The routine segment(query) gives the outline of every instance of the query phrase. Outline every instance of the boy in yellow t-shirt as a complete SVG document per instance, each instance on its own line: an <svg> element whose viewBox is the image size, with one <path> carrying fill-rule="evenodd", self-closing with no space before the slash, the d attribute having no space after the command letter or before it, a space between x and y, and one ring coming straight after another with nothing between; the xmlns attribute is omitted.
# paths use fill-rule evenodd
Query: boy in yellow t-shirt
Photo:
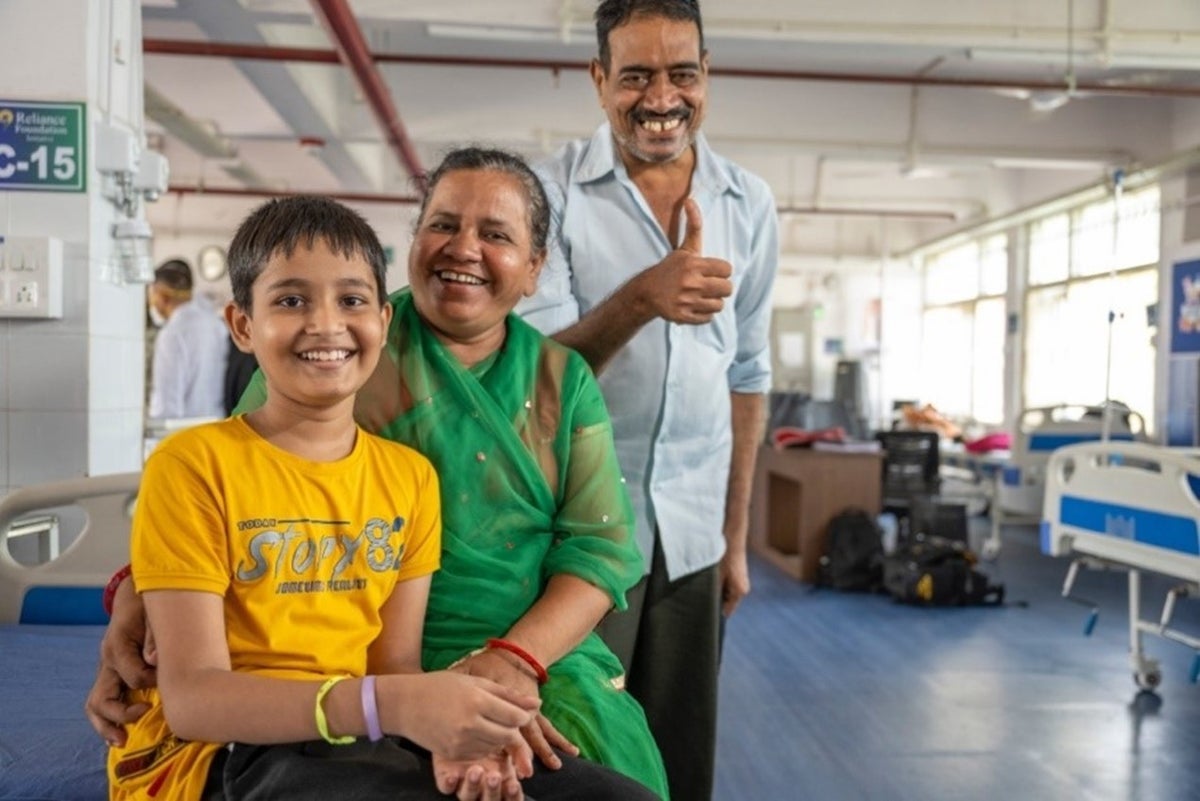
<svg viewBox="0 0 1200 801"><path fill-rule="evenodd" d="M263 204L242 223L228 250L234 298L224 314L238 348L256 355L269 387L266 404L246 415L180 432L162 443L145 465L132 534L132 571L156 641L159 690L140 691L151 710L128 727L128 741L109 755L110 798L439 798L426 751L471 761L507 749L511 774L527 775L533 768L519 728L530 722L538 702L476 676L420 670L420 645L430 579L441 558L439 488L433 466L418 452L360 431L353 419L354 395L376 368L391 314L384 290L385 255L375 234L361 217L331 199L291 196Z"/></svg>

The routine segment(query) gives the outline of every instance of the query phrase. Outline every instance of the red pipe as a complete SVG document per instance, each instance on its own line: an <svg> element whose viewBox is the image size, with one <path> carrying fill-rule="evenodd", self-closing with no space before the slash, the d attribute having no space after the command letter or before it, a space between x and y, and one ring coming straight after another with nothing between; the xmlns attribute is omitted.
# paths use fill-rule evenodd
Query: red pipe
<svg viewBox="0 0 1200 801"><path fill-rule="evenodd" d="M334 41L342 63L352 71L390 145L423 194L426 188L427 177L415 148L404 127L387 86L381 75L353 13L345 0L311 0L314 11Z"/></svg>
<svg viewBox="0 0 1200 801"><path fill-rule="evenodd" d="M1031 91L1065 91L1064 81L1042 81L960 78L942 78L926 75L905 76L868 73L849 73L713 67L709 73L716 76L762 79L777 79L825 82L864 83L982 89L1025 89ZM314 49L147 38L143 40L144 53L324 63L338 63L337 53ZM588 70L589 62L449 56L422 56L391 54L369 55L376 62L426 65L549 70L553 72L567 70ZM1084 82L1076 85L1075 91L1109 95L1187 97L1200 97L1200 86L1118 86Z"/></svg>
<svg viewBox="0 0 1200 801"><path fill-rule="evenodd" d="M256 60L305 62L335 64L341 63L336 51L320 49L261 45L251 45L195 40L184 40L143 38L143 53L198 56Z"/></svg>

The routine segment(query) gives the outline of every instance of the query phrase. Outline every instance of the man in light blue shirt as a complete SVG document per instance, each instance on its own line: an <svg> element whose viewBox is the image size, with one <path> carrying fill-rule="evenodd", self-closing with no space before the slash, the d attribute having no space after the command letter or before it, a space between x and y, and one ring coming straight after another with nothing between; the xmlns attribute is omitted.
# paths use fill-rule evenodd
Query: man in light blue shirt
<svg viewBox="0 0 1200 801"><path fill-rule="evenodd" d="M638 539L652 572L629 596L630 610L606 620L601 632L626 665L629 689L644 706L664 757L673 798L692 801L711 797L721 621L750 589L746 555L749 498L755 455L765 424L764 394L770 389L769 327L770 297L778 254L776 210L766 183L712 152L700 132L709 69L695 0L604 0L595 13L600 54L590 69L608 121L590 139L572 143L541 168L552 209L551 248L536 294L517 309L530 322L581 352L598 373L613 423L617 452L635 506Z"/></svg>
<svg viewBox="0 0 1200 801"><path fill-rule="evenodd" d="M158 267L148 293L153 316L165 320L154 341L148 416L155 419L220 418L226 415L223 400L224 380L230 340L227 328L217 309L202 295L194 294L191 270L186 262L173 258Z"/></svg>

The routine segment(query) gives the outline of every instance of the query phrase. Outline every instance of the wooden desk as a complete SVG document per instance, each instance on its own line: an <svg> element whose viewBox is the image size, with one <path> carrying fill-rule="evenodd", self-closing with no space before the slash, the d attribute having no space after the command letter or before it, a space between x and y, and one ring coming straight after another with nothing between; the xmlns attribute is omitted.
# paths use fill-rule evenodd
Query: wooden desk
<svg viewBox="0 0 1200 801"><path fill-rule="evenodd" d="M816 579L819 562L826 549L827 527L831 518L847 507L859 507L876 516L881 510L882 453L820 451L803 448L778 450L764 444L759 450L752 493L749 546L801 581L812 583Z"/></svg>

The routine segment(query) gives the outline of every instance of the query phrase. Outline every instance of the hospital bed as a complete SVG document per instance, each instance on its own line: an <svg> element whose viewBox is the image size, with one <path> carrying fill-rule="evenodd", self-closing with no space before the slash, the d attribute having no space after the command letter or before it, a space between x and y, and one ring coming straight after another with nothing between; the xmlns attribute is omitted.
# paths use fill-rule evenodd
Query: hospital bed
<svg viewBox="0 0 1200 801"><path fill-rule="evenodd" d="M1194 683L1200 678L1200 638L1171 627L1177 600L1200 594L1200 449L1170 449L1145 443L1106 442L1071 445L1057 449L1045 466L1045 496L1041 529L1042 551L1053 556L1075 556L1064 583L1063 596L1074 599L1072 588L1081 568L1127 569L1131 666L1137 686L1152 690L1162 679L1158 661L1145 656L1142 635L1151 634L1178 642L1196 651L1189 676ZM1146 570L1180 581L1166 596L1158 620L1146 620L1141 617L1141 573ZM1084 632L1089 634L1097 616L1094 605Z"/></svg>
<svg viewBox="0 0 1200 801"><path fill-rule="evenodd" d="M0 711L0 799L54 799L58 801L100 801L107 797L105 770L106 746L92 730L82 708L95 674L99 643L106 618L101 607L102 590L115 568L128 562L130 518L140 472L70 480L20 489L0 498ZM14 531L29 536L62 536L65 544L55 559L23 565L10 554L10 536ZM52 549L38 547L38 554L51 554Z"/></svg>
<svg viewBox="0 0 1200 801"><path fill-rule="evenodd" d="M1011 450L972 455L960 447L944 446L940 454L944 464L963 470L977 480L990 504L990 531L981 548L982 555L989 560L995 558L1002 548L1001 533L1004 525L1021 523L1036 524L1041 520L1047 462L1054 451L1062 446L1105 439L1112 441L1145 441L1145 423L1141 415L1122 406L1089 406L1077 404L1059 404L1050 406L1028 408L1019 415Z"/></svg>

